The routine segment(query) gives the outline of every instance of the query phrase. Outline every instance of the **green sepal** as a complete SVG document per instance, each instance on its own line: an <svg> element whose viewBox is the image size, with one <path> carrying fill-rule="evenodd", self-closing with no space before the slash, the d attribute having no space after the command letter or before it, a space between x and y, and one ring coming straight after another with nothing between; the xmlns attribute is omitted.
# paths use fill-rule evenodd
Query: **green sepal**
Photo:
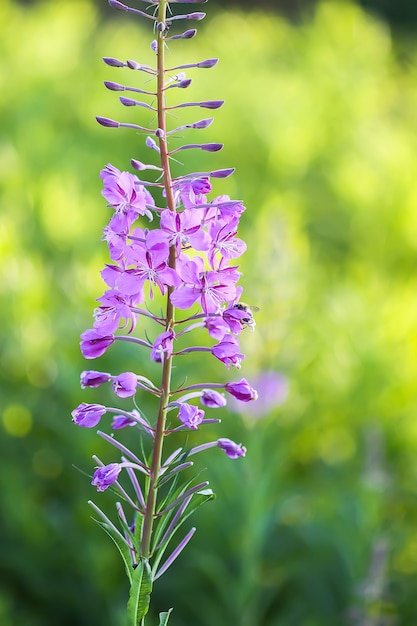
<svg viewBox="0 0 417 626"><path fill-rule="evenodd" d="M141 621L148 611L150 602L150 596L152 589L152 574L148 559L140 557L137 565L133 572L129 599L127 607L128 623L129 626L140 626Z"/></svg>
<svg viewBox="0 0 417 626"><path fill-rule="evenodd" d="M132 558L130 550L121 534L117 530L113 529L110 525L92 518L111 538L115 544L119 551L122 557L130 584L131 586L133 583L133 577L134 571L132 565Z"/></svg>
<svg viewBox="0 0 417 626"><path fill-rule="evenodd" d="M159 616L160 621L159 622L159 626L166 626L168 622L169 617L173 609L171 608L166 612L160 613Z"/></svg>

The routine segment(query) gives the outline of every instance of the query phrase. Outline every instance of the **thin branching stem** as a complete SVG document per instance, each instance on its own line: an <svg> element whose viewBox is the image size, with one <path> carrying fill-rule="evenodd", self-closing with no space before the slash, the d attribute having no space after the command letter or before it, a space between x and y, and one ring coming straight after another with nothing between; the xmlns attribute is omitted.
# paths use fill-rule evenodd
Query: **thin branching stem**
<svg viewBox="0 0 417 626"><path fill-rule="evenodd" d="M152 533L157 500L158 481L161 469L161 462L167 410L170 398L170 394L172 363L172 357L164 359L162 375L161 394L155 433L151 467L141 541L141 552L144 557L150 557ZM166 109L164 92L165 72L165 29L167 6L167 0L160 0L157 23L157 97L158 131L161 164L163 171L163 180L166 199L168 209L175 212L175 205L169 159L169 153L166 135ZM169 286L167 296L165 326L167 330L174 326L174 309L170 299L173 288ZM169 253L169 267L175 270L176 262L176 253L175 246L171 246Z"/></svg>

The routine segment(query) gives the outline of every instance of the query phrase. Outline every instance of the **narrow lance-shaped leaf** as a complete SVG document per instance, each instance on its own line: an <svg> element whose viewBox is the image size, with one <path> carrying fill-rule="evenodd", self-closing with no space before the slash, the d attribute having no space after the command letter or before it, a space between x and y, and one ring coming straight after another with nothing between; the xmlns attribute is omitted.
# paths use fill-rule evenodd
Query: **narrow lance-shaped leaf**
<svg viewBox="0 0 417 626"><path fill-rule="evenodd" d="M159 625L160 626L166 626L168 622L169 617L173 609L172 608L167 611L168 612L163 612L159 614L159 620L160 618Z"/></svg>
<svg viewBox="0 0 417 626"><path fill-rule="evenodd" d="M150 602L150 596L152 589L152 574L148 559L140 558L136 568L133 571L129 599L127 607L128 619L129 626L140 626L142 618L147 614Z"/></svg>
<svg viewBox="0 0 417 626"><path fill-rule="evenodd" d="M125 538L111 525L97 520L93 518L96 523L109 535L115 544L118 549L120 553L125 566L126 571L130 584L132 584L133 574L134 571L132 567L131 555L131 551L129 547L126 542Z"/></svg>

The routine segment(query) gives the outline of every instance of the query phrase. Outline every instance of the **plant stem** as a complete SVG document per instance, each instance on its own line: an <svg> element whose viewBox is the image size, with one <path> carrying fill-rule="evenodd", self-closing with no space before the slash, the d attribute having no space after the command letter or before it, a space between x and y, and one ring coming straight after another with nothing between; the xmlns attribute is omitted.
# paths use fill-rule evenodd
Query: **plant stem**
<svg viewBox="0 0 417 626"><path fill-rule="evenodd" d="M157 483L160 473L167 408L170 398L172 362L172 356L164 359L162 373L161 394L155 433L151 467L141 541L141 555L149 558L151 551L151 540L157 500ZM172 186L172 179L169 162L168 147L166 137L166 112L164 96L165 68L165 28L167 5L167 0L160 0L158 14L157 49L157 105L160 155L167 205L168 209L175 212L175 204ZM167 296L165 327L167 331L174 323L174 309L170 299L173 288L169 286ZM176 262L176 252L175 245L170 247L169 256L169 267L175 270Z"/></svg>

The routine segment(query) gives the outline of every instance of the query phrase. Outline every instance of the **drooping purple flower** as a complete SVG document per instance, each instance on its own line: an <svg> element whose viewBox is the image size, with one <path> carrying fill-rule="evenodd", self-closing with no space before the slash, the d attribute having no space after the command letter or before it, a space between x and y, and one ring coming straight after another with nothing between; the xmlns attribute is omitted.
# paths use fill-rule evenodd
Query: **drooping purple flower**
<svg viewBox="0 0 417 626"><path fill-rule="evenodd" d="M149 205L149 196L141 184L137 177L127 172L121 172L113 166L109 165L101 171L100 176L103 179L104 187L102 194L109 203L115 210L115 214L111 221L112 226L123 231L126 227L129 228L139 215L144 215L149 212L147 208L147 202Z"/></svg>
<svg viewBox="0 0 417 626"><path fill-rule="evenodd" d="M235 398L244 402L255 401L258 397L258 393L253 387L252 388L244 377L238 382L231 382L226 384L225 387L226 391L231 394Z"/></svg>
<svg viewBox="0 0 417 626"><path fill-rule="evenodd" d="M205 177L196 178L192 180L182 179L175 181L173 185L174 195L177 205L181 202L185 209L192 208L201 204L205 204L207 200L205 195L211 191L211 184L208 176L203 176Z"/></svg>
<svg viewBox="0 0 417 626"><path fill-rule="evenodd" d="M199 425L202 421L204 417L204 411L193 405L187 403L183 403L180 407L178 414L178 418L184 425L193 430L197 430Z"/></svg>
<svg viewBox="0 0 417 626"><path fill-rule="evenodd" d="M137 318L137 314L131 309L142 301L140 296L127 296L115 289L109 289L101 297L97 299L102 305L94 310L94 315L95 319L94 326L95 329L105 334L113 334L120 326L124 327L130 324L129 333L133 330L136 324ZM120 323L124 320L123 324Z"/></svg>
<svg viewBox="0 0 417 626"><path fill-rule="evenodd" d="M227 438L222 438L217 440L217 446L225 452L228 457L232 459L236 459L242 456L246 456L246 448L241 444L237 444L231 440Z"/></svg>
<svg viewBox="0 0 417 626"><path fill-rule="evenodd" d="M94 388L98 387L102 384L108 382L111 378L111 374L92 370L88 371L82 371L80 378L81 386L83 389L89 387Z"/></svg>
<svg viewBox="0 0 417 626"><path fill-rule="evenodd" d="M92 479L91 484L97 488L97 491L101 492L105 490L117 480L121 470L121 464L117 463L111 463L109 465L97 468L93 476L93 481Z"/></svg>
<svg viewBox="0 0 417 626"><path fill-rule="evenodd" d="M88 428L92 428L96 426L100 421L101 417L105 414L107 410L105 406L98 404L92 404L82 403L71 412L73 423L82 427Z"/></svg>
<svg viewBox="0 0 417 626"><path fill-rule="evenodd" d="M86 330L81 336L80 348L83 355L86 359L94 359L104 354L109 346L113 344L115 340L114 335L101 332L95 328Z"/></svg>
<svg viewBox="0 0 417 626"><path fill-rule="evenodd" d="M122 398L126 398L135 395L136 391L137 383L137 376L132 372L125 372L113 378L112 386L114 393L118 396Z"/></svg>
<svg viewBox="0 0 417 626"><path fill-rule="evenodd" d="M220 408L226 406L227 402L223 394L211 389L203 389L200 399L201 404L211 408Z"/></svg>
<svg viewBox="0 0 417 626"><path fill-rule="evenodd" d="M225 336L220 342L211 348L212 354L226 365L228 369L231 365L239 369L241 366L241 362L246 356L239 352L239 343L236 337L232 336Z"/></svg>
<svg viewBox="0 0 417 626"><path fill-rule="evenodd" d="M134 419L130 419L125 415L118 415L113 418L112 425L111 425L113 430L118 430L124 428L128 426L133 426L137 424L137 423Z"/></svg>
<svg viewBox="0 0 417 626"><path fill-rule="evenodd" d="M160 334L155 340L151 352L150 359L158 363L163 363L164 359L167 359L171 357L173 349L173 342L175 338L174 330L170 329Z"/></svg>

